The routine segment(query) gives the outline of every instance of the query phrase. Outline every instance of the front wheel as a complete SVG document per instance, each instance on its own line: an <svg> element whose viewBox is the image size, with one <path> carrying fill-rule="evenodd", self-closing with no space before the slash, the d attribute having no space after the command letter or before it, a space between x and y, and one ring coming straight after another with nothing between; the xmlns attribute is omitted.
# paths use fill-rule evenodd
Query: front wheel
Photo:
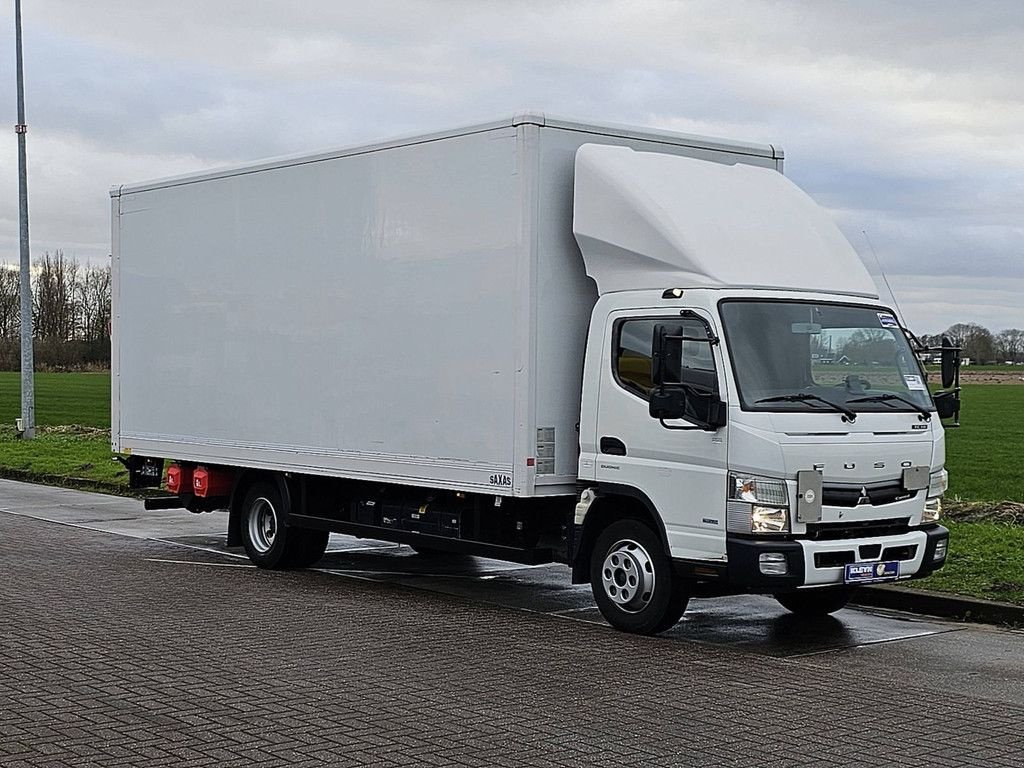
<svg viewBox="0 0 1024 768"><path fill-rule="evenodd" d="M671 628L684 613L689 597L684 582L676 576L661 541L652 529L639 520L625 519L609 525L598 537L591 556L591 586L597 604L604 618L616 629L637 634L655 634Z"/></svg>
<svg viewBox="0 0 1024 768"><path fill-rule="evenodd" d="M250 487L243 503L241 519L243 545L251 561L261 568L276 569L308 567L320 559L326 550L330 532L291 527L285 524L285 503L276 485L270 482L258 482Z"/></svg>
<svg viewBox="0 0 1024 768"><path fill-rule="evenodd" d="M850 599L850 589L845 587L825 587L801 590L790 593L775 594L775 599L785 608L800 617L821 617L835 612L845 607Z"/></svg>

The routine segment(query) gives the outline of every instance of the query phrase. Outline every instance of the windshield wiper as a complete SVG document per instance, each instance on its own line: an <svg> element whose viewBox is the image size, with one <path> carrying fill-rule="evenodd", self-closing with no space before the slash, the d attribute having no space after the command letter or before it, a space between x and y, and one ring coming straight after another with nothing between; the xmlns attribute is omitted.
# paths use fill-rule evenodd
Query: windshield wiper
<svg viewBox="0 0 1024 768"><path fill-rule="evenodd" d="M891 403L891 401L898 401L910 406L920 414L922 420L926 421L930 420L932 414L928 409L900 395L893 393L889 393L847 400L847 403L866 403L870 402Z"/></svg>
<svg viewBox="0 0 1024 768"><path fill-rule="evenodd" d="M759 399L756 404L774 402L805 402L809 401L820 402L843 414L846 421L851 422L855 421L857 416L856 412L832 401L811 393L796 393L792 394L776 396Z"/></svg>

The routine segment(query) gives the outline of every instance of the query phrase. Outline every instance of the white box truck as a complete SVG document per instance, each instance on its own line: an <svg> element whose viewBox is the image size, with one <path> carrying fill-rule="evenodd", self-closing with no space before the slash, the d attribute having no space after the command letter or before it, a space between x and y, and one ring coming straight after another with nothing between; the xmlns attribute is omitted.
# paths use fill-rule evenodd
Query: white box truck
<svg viewBox="0 0 1024 768"><path fill-rule="evenodd" d="M323 556L330 531L410 544L417 551L469 553L523 563L565 562L575 583L589 582L604 617L621 630L653 634L677 622L690 597L765 592L799 615L837 611L857 585L924 576L944 564L948 533L937 521L946 481L942 418L959 408L953 379L934 401L906 332L829 216L782 175L783 152L768 146L522 114L485 125L112 189L113 319L112 447L126 461L134 486L166 485L171 494L146 501L149 508L229 509L228 545L243 545L252 561L265 568L307 567Z"/></svg>

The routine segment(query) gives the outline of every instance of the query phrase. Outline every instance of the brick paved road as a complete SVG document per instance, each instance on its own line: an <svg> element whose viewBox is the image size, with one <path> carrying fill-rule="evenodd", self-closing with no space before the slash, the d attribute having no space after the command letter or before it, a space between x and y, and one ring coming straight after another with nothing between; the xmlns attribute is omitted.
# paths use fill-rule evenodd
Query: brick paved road
<svg viewBox="0 0 1024 768"><path fill-rule="evenodd" d="M265 573L220 555L0 514L0 766L73 765L485 765L489 766L692 765L1022 765L1024 702L1004 702L921 684L914 676L844 656L772 658L738 649L626 636L602 627L388 584L340 579L324 573Z"/></svg>

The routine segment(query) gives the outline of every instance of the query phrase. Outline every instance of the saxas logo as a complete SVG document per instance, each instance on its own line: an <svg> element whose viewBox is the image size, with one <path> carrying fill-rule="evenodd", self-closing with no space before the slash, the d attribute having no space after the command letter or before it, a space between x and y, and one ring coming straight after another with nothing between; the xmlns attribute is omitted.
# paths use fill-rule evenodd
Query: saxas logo
<svg viewBox="0 0 1024 768"><path fill-rule="evenodd" d="M490 486L507 487L512 487L512 479L510 475L506 474L492 474L490 477Z"/></svg>

